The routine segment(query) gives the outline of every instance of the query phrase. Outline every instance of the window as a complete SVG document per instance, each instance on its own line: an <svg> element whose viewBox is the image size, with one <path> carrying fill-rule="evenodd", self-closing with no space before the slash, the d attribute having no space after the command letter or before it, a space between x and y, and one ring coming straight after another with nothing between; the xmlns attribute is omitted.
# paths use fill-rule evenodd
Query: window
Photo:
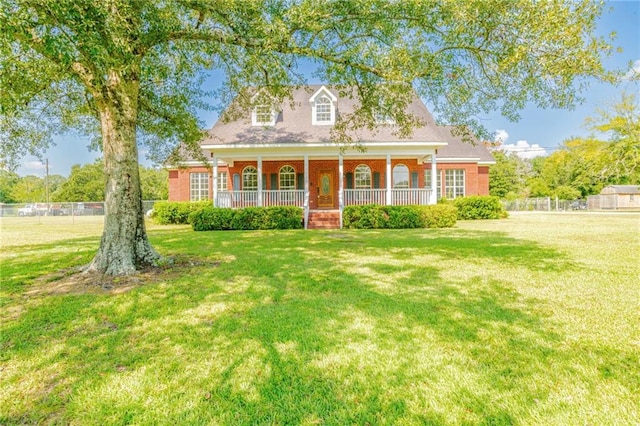
<svg viewBox="0 0 640 426"><path fill-rule="evenodd" d="M442 197L442 175L441 170L436 170L436 199L441 199ZM430 189L431 189L432 185L430 184L432 183L431 178L431 171L432 170L429 169L425 170L425 188Z"/></svg>
<svg viewBox="0 0 640 426"><path fill-rule="evenodd" d="M465 195L465 175L464 170L445 170L445 194L446 198L452 198L461 197Z"/></svg>
<svg viewBox="0 0 640 426"><path fill-rule="evenodd" d="M259 105L254 108L252 115L252 125L257 126L271 126L275 125L275 121L276 115L272 108L268 105Z"/></svg>
<svg viewBox="0 0 640 426"><path fill-rule="evenodd" d="M355 170L355 189L371 189L371 172L370 168L366 165L358 165Z"/></svg>
<svg viewBox="0 0 640 426"><path fill-rule="evenodd" d="M409 188L409 172L408 167L402 164L398 164L393 169L393 188Z"/></svg>
<svg viewBox="0 0 640 426"><path fill-rule="evenodd" d="M223 192L228 191L228 176L227 172L220 172L218 175L218 191Z"/></svg>
<svg viewBox="0 0 640 426"><path fill-rule="evenodd" d="M242 190L247 191L257 191L258 187L257 170L254 166L247 166L242 173Z"/></svg>
<svg viewBox="0 0 640 426"><path fill-rule="evenodd" d="M333 106L331 100L326 96L321 96L315 103L315 120L317 124L324 123L332 123L332 114Z"/></svg>
<svg viewBox="0 0 640 426"><path fill-rule="evenodd" d="M296 190L296 176L295 169L291 166L287 165L280 168L279 179L279 190Z"/></svg>
<svg viewBox="0 0 640 426"><path fill-rule="evenodd" d="M207 200L209 197L209 173L190 173L190 200L193 201Z"/></svg>
<svg viewBox="0 0 640 426"><path fill-rule="evenodd" d="M375 111L374 115L376 123L380 124L384 124L391 125L395 124L395 121L388 112L381 108L379 108Z"/></svg>

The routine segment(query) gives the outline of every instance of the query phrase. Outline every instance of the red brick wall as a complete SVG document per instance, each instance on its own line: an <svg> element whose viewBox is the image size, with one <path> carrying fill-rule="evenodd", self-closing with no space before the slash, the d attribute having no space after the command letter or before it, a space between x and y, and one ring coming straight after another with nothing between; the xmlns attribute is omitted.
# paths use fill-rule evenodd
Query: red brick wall
<svg viewBox="0 0 640 426"><path fill-rule="evenodd" d="M478 166L478 190L477 195L489 195L489 166Z"/></svg>
<svg viewBox="0 0 640 426"><path fill-rule="evenodd" d="M465 169L465 195L487 195L489 191L489 168L485 166L479 166L475 163L438 163L436 168L440 171L451 169ZM200 166L186 169L171 170L169 174L169 201L190 201L190 173L200 173L205 172L210 174L209 183L209 198L212 199L212 169ZM318 185L318 177L321 170L332 170L334 175L334 207L338 207L338 159L334 160L309 160L310 205L313 210L317 207ZM371 169L372 173L380 172L380 188L386 188L386 162L383 158L379 160L344 160L344 173L353 173L356 167L361 164L367 164ZM271 174L277 174L282 166L287 165L293 166L297 174L304 172L304 164L302 160L295 161L263 161L263 173L266 177L266 188L271 189ZM415 159L392 159L392 168L399 164L404 164L409 168L409 172L418 172L418 184L421 189L425 184L425 171L430 171L431 167L430 163L419 165ZM239 161L229 168L223 166L218 168L219 172L228 171L227 189L232 190L233 176L236 172L241 175L244 168L249 165L257 167L257 161ZM443 174L441 179L443 187L446 181ZM346 189L346 180L343 184ZM444 195L444 187L442 191Z"/></svg>

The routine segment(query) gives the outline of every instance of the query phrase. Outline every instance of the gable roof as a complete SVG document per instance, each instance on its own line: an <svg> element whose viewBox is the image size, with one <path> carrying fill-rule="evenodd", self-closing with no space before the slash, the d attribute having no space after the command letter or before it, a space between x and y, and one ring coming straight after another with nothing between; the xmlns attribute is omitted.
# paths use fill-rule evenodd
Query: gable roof
<svg viewBox="0 0 640 426"><path fill-rule="evenodd" d="M640 194L640 185L608 185L602 189L601 194Z"/></svg>
<svg viewBox="0 0 640 426"><path fill-rule="evenodd" d="M328 91L336 98L337 114L353 112L356 100L347 98L339 98L337 90L321 85L310 85L293 90L293 100L284 102L280 111L276 111L276 125L269 127L251 125L251 110L242 118L226 122L218 120L200 143L206 158L211 158L211 150L216 151L216 146L223 147L241 146L298 145L325 143L332 143L331 130L332 126L324 126L312 125L311 106L310 99L316 94ZM481 164L495 164L495 160L487 148L478 141L474 144L462 141L462 137L452 135L452 126L438 126L424 103L415 95L409 107L409 112L421 118L424 125L416 128L410 138L400 139L394 134L391 126L381 126L377 133L365 129L359 131L357 141L366 144L402 142L431 142L438 147L438 162L477 162ZM187 154L184 163L202 162Z"/></svg>
<svg viewBox="0 0 640 426"><path fill-rule="evenodd" d="M305 143L315 143L332 142L331 132L332 126L318 126L312 124L312 118L310 100L313 95L318 93L323 87L336 98L337 115L350 113L354 111L357 100L339 96L337 89L320 85L310 85L293 90L291 102L285 101L277 115L275 126L268 127L251 126L250 111L242 118L225 122L219 119L208 133L200 145L270 144ZM441 126L437 126L426 107L418 97L416 95L408 107L408 111L423 120L424 125L416 128L410 137L401 139L394 135L392 126L381 126L376 133L365 129L360 130L354 138L358 142L362 143L371 142L387 142L400 140L410 142L446 142L448 138L443 134Z"/></svg>
<svg viewBox="0 0 640 426"><path fill-rule="evenodd" d="M463 141L462 136L454 136L452 133L454 126L442 126L449 145L438 149L437 157L439 162L445 160L454 161L454 160L469 161L476 158L479 163L490 164L495 164L495 159L488 149L476 139L471 142L467 142Z"/></svg>

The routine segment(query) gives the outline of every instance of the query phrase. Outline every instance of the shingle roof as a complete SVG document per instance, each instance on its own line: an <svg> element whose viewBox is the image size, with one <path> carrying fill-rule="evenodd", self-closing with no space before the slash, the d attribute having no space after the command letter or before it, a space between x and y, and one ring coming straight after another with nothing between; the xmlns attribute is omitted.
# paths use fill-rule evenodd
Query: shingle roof
<svg viewBox="0 0 640 426"><path fill-rule="evenodd" d="M311 85L292 90L292 100L285 100L277 116L275 125L270 127L252 126L250 110L241 118L229 121L218 120L200 143L210 148L216 145L279 144L323 143L332 141L331 130L333 126L312 124L312 110L309 100L323 85ZM393 133L393 128L389 126L381 126L376 133L365 129L360 130L355 138L358 143L403 141L412 142L448 142L447 146L439 149L438 157L442 159L476 159L481 162L490 163L496 161L486 147L478 143L474 144L462 142L462 138L451 134L451 127L437 125L430 112L418 97L414 97L408 108L408 112L420 118L424 125L416 127L410 137L401 139ZM337 114L347 114L354 111L356 100L339 96L339 92L333 88L325 86L337 99Z"/></svg>
<svg viewBox="0 0 640 426"><path fill-rule="evenodd" d="M604 187L601 193L606 193L627 194L640 194L640 185L609 185Z"/></svg>
<svg viewBox="0 0 640 426"><path fill-rule="evenodd" d="M461 136L454 136L451 132L453 128L452 126L442 126L447 137L448 146L438 149L438 160L448 159L471 158L478 158L479 162L490 163L495 163L495 159L489 151L481 142L474 138L473 143L463 141Z"/></svg>

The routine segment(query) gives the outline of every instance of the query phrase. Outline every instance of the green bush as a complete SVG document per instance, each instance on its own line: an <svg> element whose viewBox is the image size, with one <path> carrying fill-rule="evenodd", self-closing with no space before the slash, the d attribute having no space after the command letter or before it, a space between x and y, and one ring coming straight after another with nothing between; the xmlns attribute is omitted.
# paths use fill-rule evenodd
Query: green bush
<svg viewBox="0 0 640 426"><path fill-rule="evenodd" d="M432 228L451 227L455 225L457 216L456 209L453 205L447 204L437 204L439 205L416 206L417 205L405 206L381 206L377 205L347 206L343 212L343 224L345 228L358 229L392 229L415 228Z"/></svg>
<svg viewBox="0 0 640 426"><path fill-rule="evenodd" d="M388 214L382 210L381 206L372 204L373 205L346 206L343 211L343 225L345 228L364 229L380 229L387 228Z"/></svg>
<svg viewBox="0 0 640 426"><path fill-rule="evenodd" d="M264 226L260 229L299 229L303 228L303 211L301 208L293 206L274 206L266 208L266 216Z"/></svg>
<svg viewBox="0 0 640 426"><path fill-rule="evenodd" d="M185 224L189 223L189 217L191 213L211 205L211 201L187 202L179 202L159 201L154 204L151 217L159 224Z"/></svg>
<svg viewBox="0 0 640 426"><path fill-rule="evenodd" d="M197 231L216 230L228 230L233 229L232 223L234 216L234 210L227 208L216 208L212 206L207 206L190 214L189 220L193 229Z"/></svg>
<svg viewBox="0 0 640 426"><path fill-rule="evenodd" d="M462 220L489 219L497 219L507 217L507 213L499 198L495 196L470 196L457 198L452 202L457 209L457 219Z"/></svg>
<svg viewBox="0 0 640 426"><path fill-rule="evenodd" d="M450 204L435 204L437 205L422 206L421 211L423 227L428 228L446 228L455 226L457 219L457 211L456 207Z"/></svg>
<svg viewBox="0 0 640 426"><path fill-rule="evenodd" d="M299 229L303 227L302 223L303 213L302 209L298 207L249 207L240 209L218 208L208 206L191 213L189 220L194 230L198 231L217 230L237 230L280 229Z"/></svg>

